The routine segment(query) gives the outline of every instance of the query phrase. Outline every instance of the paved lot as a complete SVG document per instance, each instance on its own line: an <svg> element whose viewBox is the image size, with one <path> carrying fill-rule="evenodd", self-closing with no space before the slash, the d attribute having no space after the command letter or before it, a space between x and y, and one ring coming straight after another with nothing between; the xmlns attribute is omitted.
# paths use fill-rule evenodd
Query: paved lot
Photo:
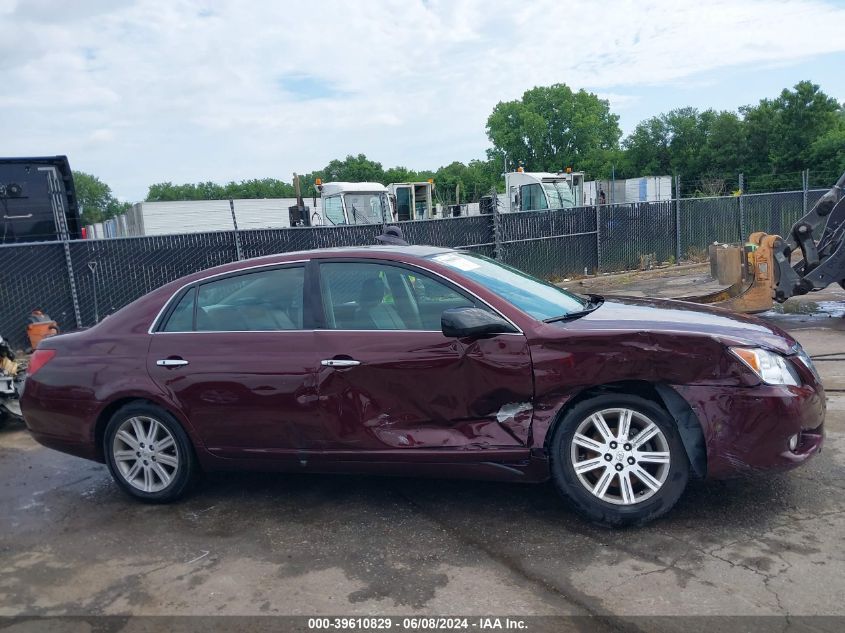
<svg viewBox="0 0 845 633"><path fill-rule="evenodd" d="M477 482L290 475L230 475L210 479L187 502L164 507L143 506L127 499L112 485L105 467L41 448L17 425L0 431L0 614L440 614L832 614L845 615L845 496L845 368L837 360L819 363L829 387L828 441L824 453L806 467L792 473L723 482L694 482L671 515L645 528L621 531L599 529L573 516L550 485L527 486ZM845 308L845 292L831 291L823 298L833 304L767 315L795 334L812 354L845 352L845 325L834 309ZM661 294L691 281L667 278L637 282L592 284L593 291Z"/></svg>

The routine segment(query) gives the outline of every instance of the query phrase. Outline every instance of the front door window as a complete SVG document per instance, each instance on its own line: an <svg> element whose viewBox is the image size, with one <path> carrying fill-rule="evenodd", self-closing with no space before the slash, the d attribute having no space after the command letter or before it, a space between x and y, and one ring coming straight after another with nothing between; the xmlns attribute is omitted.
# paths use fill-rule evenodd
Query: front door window
<svg viewBox="0 0 845 633"><path fill-rule="evenodd" d="M410 269L389 265L373 263L323 263L320 268L323 303L327 328L345 330L408 330L441 331L440 318L443 311L448 308L473 306L474 302L444 283Z"/></svg>

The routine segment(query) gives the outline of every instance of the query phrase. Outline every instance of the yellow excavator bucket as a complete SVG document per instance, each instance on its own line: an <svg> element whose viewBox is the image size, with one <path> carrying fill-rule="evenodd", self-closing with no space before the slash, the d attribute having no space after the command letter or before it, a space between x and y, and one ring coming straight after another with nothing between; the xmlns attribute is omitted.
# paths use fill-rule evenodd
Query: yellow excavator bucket
<svg viewBox="0 0 845 633"><path fill-rule="evenodd" d="M773 307L773 292L775 281L774 276L775 272L773 248L775 241L781 239L776 235L770 235L763 232L756 232L751 235L745 245L727 245L719 249L723 253L717 253L716 249L711 250L711 260L718 256L723 266L725 262L739 262L740 270L731 276L738 280L724 289L704 295L678 298L685 301L722 307L735 312L754 313L767 311ZM739 250L739 257L732 256L731 249Z"/></svg>

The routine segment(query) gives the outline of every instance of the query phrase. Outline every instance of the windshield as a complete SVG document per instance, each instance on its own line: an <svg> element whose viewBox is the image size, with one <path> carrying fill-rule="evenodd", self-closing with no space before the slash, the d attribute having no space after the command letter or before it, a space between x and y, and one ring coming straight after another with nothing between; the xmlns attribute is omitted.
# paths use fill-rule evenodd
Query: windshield
<svg viewBox="0 0 845 633"><path fill-rule="evenodd" d="M376 192L374 193L346 193L344 197L345 201L347 214L350 224L370 224L381 223L389 220L388 205L387 194Z"/></svg>
<svg viewBox="0 0 845 633"><path fill-rule="evenodd" d="M547 196L550 209L555 209L572 208L576 206L575 194L567 181L562 180L553 182L543 182L542 184Z"/></svg>
<svg viewBox="0 0 845 633"><path fill-rule="evenodd" d="M584 310L588 304L588 300L511 267L479 255L467 252L451 252L430 256L430 259L457 271L463 276L482 285L490 291L536 319L541 320L553 319Z"/></svg>

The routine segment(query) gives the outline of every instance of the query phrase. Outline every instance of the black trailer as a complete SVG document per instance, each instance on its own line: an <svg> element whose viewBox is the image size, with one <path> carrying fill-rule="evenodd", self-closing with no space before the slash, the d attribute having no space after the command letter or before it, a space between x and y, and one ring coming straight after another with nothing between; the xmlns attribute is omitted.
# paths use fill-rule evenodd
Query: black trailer
<svg viewBox="0 0 845 633"><path fill-rule="evenodd" d="M0 244L22 242L44 241L81 238L80 216L72 173L66 156L47 157L0 158L0 215L2 222L0 229Z"/></svg>

